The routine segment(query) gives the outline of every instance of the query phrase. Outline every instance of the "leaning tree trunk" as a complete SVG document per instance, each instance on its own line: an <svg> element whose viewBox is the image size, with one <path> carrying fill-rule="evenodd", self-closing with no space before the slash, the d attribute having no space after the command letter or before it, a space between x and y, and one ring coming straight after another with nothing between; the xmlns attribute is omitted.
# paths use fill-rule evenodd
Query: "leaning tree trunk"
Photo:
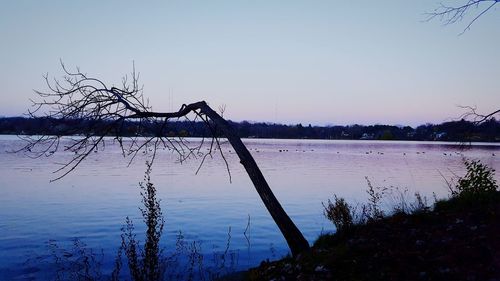
<svg viewBox="0 0 500 281"><path fill-rule="evenodd" d="M127 108L135 112L130 118L154 117L165 118L177 118L182 117L190 113L198 110L212 120L224 134L236 152L240 159L240 163L243 165L255 187L264 204L282 233L288 244L293 256L295 256L302 252L309 249L309 244L302 234L284 210L270 188L254 159L241 140L228 122L217 113L204 101L193 103L187 105L183 105L179 111L167 113L155 112L146 112L136 110L126 103Z"/></svg>
<svg viewBox="0 0 500 281"><path fill-rule="evenodd" d="M141 111L134 108L127 102L118 96L121 102L125 104L126 108L135 113L127 118L142 118L146 117L167 118L179 118L185 116L191 112L195 112L199 111L198 114L204 114L213 121L224 134L236 152L240 159L240 163L243 165L268 211L279 228L286 240L291 251L294 256L304 251L309 249L309 244L297 227L286 213L273 193L251 154L228 122L217 113L204 101L183 105L179 111L166 113L158 112Z"/></svg>
<svg viewBox="0 0 500 281"><path fill-rule="evenodd" d="M273 193L251 154L228 122L212 109L204 102L199 102L199 110L208 117L221 129L236 152L240 159L240 163L243 165L263 202L269 212L285 238L291 251L293 256L295 256L309 248L309 244L300 231L287 214Z"/></svg>

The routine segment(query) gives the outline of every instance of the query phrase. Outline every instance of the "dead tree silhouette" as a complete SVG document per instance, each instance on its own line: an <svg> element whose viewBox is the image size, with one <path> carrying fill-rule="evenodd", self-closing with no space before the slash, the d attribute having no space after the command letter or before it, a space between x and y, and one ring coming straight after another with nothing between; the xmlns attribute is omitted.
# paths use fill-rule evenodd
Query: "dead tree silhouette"
<svg viewBox="0 0 500 281"><path fill-rule="evenodd" d="M227 121L204 101L185 104L176 112L154 112L143 94L143 88L138 85L139 75L133 70L130 80L125 77L120 88L107 86L101 80L86 75L77 68L75 72L71 72L61 63L65 74L61 80L49 79L48 74L44 77L48 88L47 92L35 91L41 100L33 102L34 109L27 113L32 117L37 117L43 114L49 118L68 120L78 120L78 127L68 127L64 134L22 137L28 142L22 150L29 153L32 157L49 156L60 150L72 153L73 157L56 171L59 175L55 180L62 178L72 171L93 152L96 152L104 146L106 136L114 136L114 140L118 142L124 156L130 156L131 162L140 151L152 151L152 162L158 149L167 148L176 152L181 162L191 157L201 158L200 168L206 157L217 151L222 156L231 178L228 164L221 148L221 134L225 137L234 149L264 204L286 240L293 256L310 248L308 242L284 210L272 191L254 159L240 138ZM202 139L200 143L194 145L183 138L168 137L166 131L168 120L183 118L193 121L202 121L210 131L210 140ZM137 129L132 136L124 136L122 128L125 122L134 122ZM77 132L84 135L70 138L70 143L61 148L61 139L66 135L71 135ZM153 136L141 129L147 124L155 124L157 129ZM208 152L201 152L203 144L210 144ZM127 144L124 139L130 140Z"/></svg>

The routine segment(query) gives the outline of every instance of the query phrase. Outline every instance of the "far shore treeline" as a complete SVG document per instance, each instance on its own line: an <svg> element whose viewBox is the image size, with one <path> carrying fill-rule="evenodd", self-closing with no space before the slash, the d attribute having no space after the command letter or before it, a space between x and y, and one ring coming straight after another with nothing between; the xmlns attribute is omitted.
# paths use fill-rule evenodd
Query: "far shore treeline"
<svg viewBox="0 0 500 281"><path fill-rule="evenodd" d="M342 126L338 125L324 126L315 126L298 124L294 125L287 125L271 123L235 122L229 121L240 137L245 138L272 138L295 139L308 139L391 140L444 141L472 141L495 142L500 141L500 121L492 119L477 125L467 120L452 121L439 124L426 124L413 128L409 126L375 125L354 125ZM76 135L90 133L104 132L108 135L132 136L136 135L147 136L171 136L194 137L211 136L210 131L203 122L179 121L140 123L127 121L111 126L111 121L100 121L79 119L27 118L21 117L2 117L0 121L0 134L58 135Z"/></svg>

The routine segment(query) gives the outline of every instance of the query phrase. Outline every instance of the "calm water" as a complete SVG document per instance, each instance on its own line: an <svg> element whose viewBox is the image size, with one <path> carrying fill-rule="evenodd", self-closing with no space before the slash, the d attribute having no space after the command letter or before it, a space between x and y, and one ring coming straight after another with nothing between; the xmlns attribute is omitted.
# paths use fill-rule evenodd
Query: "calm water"
<svg viewBox="0 0 500 281"><path fill-rule="evenodd" d="M62 248L69 247L76 237L90 248L102 253L102 272L110 272L120 241L121 228L127 215L134 220L139 239L145 230L138 208L141 204L138 185L144 175L146 158L138 158L128 167L117 146L108 145L105 151L94 154L74 172L59 181L48 183L57 176L51 173L72 155L60 152L50 158L32 159L22 154L14 154L5 152L21 146L21 141L11 136L0 136L0 280L23 280L42 276L51 265L50 260L40 258L49 256L47 244L50 240ZM377 186L408 188L408 196L418 191L433 201L433 192L438 197L445 197L449 193L441 174L447 177L463 174L462 156L478 159L498 170L500 166L500 146L496 144L475 144L465 151L451 143L410 142L289 140L267 140L249 139L244 141L250 149L278 199L309 241L314 241L320 233L335 230L323 216L321 202L336 194L355 204L366 200L366 176ZM223 161L218 156L207 160L199 173L194 175L200 161L195 159L180 164L176 162L176 156L167 151L159 151L153 167L152 180L157 188L166 221L162 243L167 252L174 247L176 237L181 230L186 240L201 242L201 252L208 257L225 249L230 226L230 248L237 256L236 270L258 265L262 259L278 258L288 253L284 240L268 214L234 153L227 147L226 152L232 175L231 184ZM393 202L388 198L384 203L388 209ZM249 241L244 237L245 228Z"/></svg>

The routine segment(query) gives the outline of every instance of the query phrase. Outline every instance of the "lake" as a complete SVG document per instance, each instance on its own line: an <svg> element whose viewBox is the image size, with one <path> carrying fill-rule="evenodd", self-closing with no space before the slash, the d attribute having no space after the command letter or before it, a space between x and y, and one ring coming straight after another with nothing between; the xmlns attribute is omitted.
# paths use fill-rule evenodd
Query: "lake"
<svg viewBox="0 0 500 281"><path fill-rule="evenodd" d="M94 153L73 172L58 181L49 182L58 176L52 173L71 157L70 153L60 152L48 158L33 159L21 153L16 154L7 152L23 146L16 136L0 136L0 280L41 280L51 274L58 261L53 259L55 251L70 259L76 255L70 251L76 239L81 247L97 253L104 276L112 271L121 240L122 228L127 216L133 220L138 239L143 239L145 228L140 212L141 201L139 184L144 178L146 156L139 156L128 166L118 146L109 143L104 151ZM389 211L398 199L393 199L403 193L410 202L415 191L421 192L431 205L435 198L447 197L449 193L444 179L464 174L463 157L479 159L496 170L500 169L500 144L486 143L473 143L464 151L456 143L427 142L308 140L245 139L245 143L256 160L274 193L292 219L311 243L322 233L334 231L333 225L324 218L322 203L336 194L354 205L364 203L367 197L367 176L375 186L386 187L393 191L383 202L383 208ZM166 254L174 250L181 231L185 245L195 242L206 266L222 263L218 255L229 252L231 261L222 259L236 271L259 265L261 260L279 258L289 253L285 241L263 205L250 180L233 151L225 144L224 149L231 173L231 182L224 162L218 154L206 160L198 174L195 174L201 159L191 159L181 164L171 151L158 151L150 178L156 187L165 219L164 233L161 242Z"/></svg>

